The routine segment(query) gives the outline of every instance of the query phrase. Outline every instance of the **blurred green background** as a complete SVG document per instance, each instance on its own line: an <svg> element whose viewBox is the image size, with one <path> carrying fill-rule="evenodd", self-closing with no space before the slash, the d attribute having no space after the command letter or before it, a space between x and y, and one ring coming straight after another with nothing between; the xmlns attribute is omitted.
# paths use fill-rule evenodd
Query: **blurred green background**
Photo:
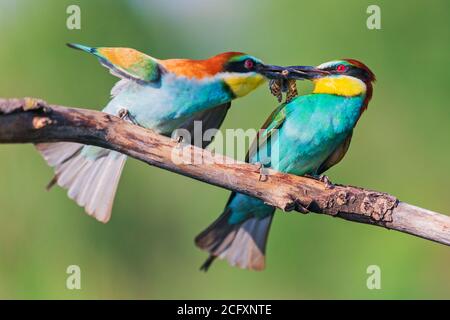
<svg viewBox="0 0 450 320"><path fill-rule="evenodd" d="M365 61L378 76L372 102L356 128L351 148L343 162L328 172L334 182L357 185L393 193L403 200L432 210L449 214L450 111L449 104L450 2L446 0L408 1L273 1L205 0L183 1L16 1L0 0L0 97L38 96L52 103L98 109L107 104L110 89L116 81L94 58L69 49L64 44L72 41L96 46L124 46L136 48L159 58L204 58L223 51L238 50L258 56L268 63L289 64L317 64L337 58L350 57ZM269 240L266 271L257 273L233 268L222 261L216 262L207 274L197 270L207 255L194 247L193 238L221 212L230 192L132 160L126 165L117 196L111 221L104 225L89 217L58 188L46 193L44 187L53 174L31 145L1 145L0 150L0 298L49 298L226 299L369 298L450 298L450 251L448 247L396 232L313 214L308 215L276 213ZM234 103L223 128L258 128L277 103L266 87ZM66 290L66 267L73 264L80 265L82 274L82 290ZM371 4L380 5L382 15L382 30L366 29L367 7ZM379 265L382 273L382 290L368 290L366 268L370 265ZM81 30L68 30L66 9L72 3L81 7ZM300 84L301 93L310 90L310 84Z"/></svg>

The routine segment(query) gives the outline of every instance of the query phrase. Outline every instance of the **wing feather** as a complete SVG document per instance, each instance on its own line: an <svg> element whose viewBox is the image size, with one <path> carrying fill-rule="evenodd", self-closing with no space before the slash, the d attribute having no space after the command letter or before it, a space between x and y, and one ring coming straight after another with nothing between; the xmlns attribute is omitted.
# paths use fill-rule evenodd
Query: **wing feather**
<svg viewBox="0 0 450 320"><path fill-rule="evenodd" d="M319 174L321 174L326 171L330 168L338 163L342 160L349 148L351 142L353 131L351 131L349 135L346 138L330 155L320 166L317 172Z"/></svg>
<svg viewBox="0 0 450 320"><path fill-rule="evenodd" d="M275 130L281 128L286 118L286 114L285 109L286 104L282 104L273 111L269 116L262 126L257 135L255 139L250 146L245 161L248 162L251 157L256 154L256 153L260 148L262 146L268 141Z"/></svg>
<svg viewBox="0 0 450 320"><path fill-rule="evenodd" d="M77 44L68 44L69 47L81 50L87 52L96 56L102 65L109 69L112 74L120 78L129 79L139 83L149 83L159 81L163 69L157 60L137 50L131 48L109 47L89 47Z"/></svg>
<svg viewBox="0 0 450 320"><path fill-rule="evenodd" d="M219 129L224 120L229 109L231 105L231 101L217 106L213 108L198 113L184 122L178 129L185 129L189 131L192 138L195 136L194 127L194 121L202 121L202 133L209 129ZM202 141L202 148L206 148L213 140L213 138L208 141Z"/></svg>

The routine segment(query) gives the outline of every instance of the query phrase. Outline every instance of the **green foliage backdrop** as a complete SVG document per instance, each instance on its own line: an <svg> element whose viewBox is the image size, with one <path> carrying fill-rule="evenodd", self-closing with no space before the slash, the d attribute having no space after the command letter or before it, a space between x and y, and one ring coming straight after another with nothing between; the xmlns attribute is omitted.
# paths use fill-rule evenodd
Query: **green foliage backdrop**
<svg viewBox="0 0 450 320"><path fill-rule="evenodd" d="M205 0L185 1L26 1L0 0L0 97L37 96L54 103L99 109L107 103L110 89L116 80L92 58L63 46L67 42L77 42L89 45L133 47L160 58L188 57L204 58L222 51L239 50L258 56L268 63L289 64L318 64L332 59L349 57L364 60L378 76L373 100L357 127L350 150L343 162L329 172L331 180L390 192L411 203L444 213L450 213L449 190L450 93L448 83L450 41L450 3L446 0L380 1L293 1L209 1ZM111 221L104 225L90 218L59 189L46 193L44 187L53 174L31 145L1 145L0 153L0 298L126 298L151 299L275 298L450 298L450 248L395 232L321 216L277 213L269 239L267 270L259 273L235 269L222 262L216 263L207 274L197 271L206 255L194 247L192 238L220 213L228 195L227 191L130 160L127 164L119 188ZM277 103L265 87L234 103L223 128L258 128ZM366 7L377 3L382 9L382 30L371 31L366 28ZM82 273L82 289L71 291L65 288L67 265L80 265ZM382 290L368 290L366 286L366 267L373 264L380 265L382 273ZM66 9L71 3L81 6L82 30L67 30ZM301 93L310 90L310 84L301 84Z"/></svg>

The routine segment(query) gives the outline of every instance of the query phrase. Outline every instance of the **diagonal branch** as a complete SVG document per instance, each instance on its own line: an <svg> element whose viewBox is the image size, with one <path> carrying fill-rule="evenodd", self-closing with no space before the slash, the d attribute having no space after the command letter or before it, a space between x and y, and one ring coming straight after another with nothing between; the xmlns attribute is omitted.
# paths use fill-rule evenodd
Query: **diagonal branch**
<svg viewBox="0 0 450 320"><path fill-rule="evenodd" d="M312 212L330 215L352 221L375 225L407 233L450 246L450 217L402 202L395 197L389 194L352 186L337 185L330 187L325 183L309 178L280 173L269 169L267 178L260 182L259 166L233 160L190 145L180 145L171 139L157 134L150 130L131 124L116 117L101 112L53 105L49 106L44 101L29 98L23 99L0 99L0 143L30 143L68 141L94 145L118 151L155 166L168 170L214 185L262 199L266 203L277 207L285 211L296 210L303 213L305 208ZM182 161L173 161L173 155L183 153L195 160L187 164Z"/></svg>

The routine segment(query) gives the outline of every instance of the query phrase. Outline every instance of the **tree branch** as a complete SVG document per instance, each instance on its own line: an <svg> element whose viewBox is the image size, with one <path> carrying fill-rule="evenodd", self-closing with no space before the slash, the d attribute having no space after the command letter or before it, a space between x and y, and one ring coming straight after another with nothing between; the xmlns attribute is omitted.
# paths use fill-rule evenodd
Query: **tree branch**
<svg viewBox="0 0 450 320"><path fill-rule="evenodd" d="M407 233L450 246L450 217L402 202L395 197L389 194L352 186L335 185L331 187L320 181L304 177L291 175L269 170L266 179L260 181L259 166L233 160L221 155L215 155L208 151L188 145L181 145L169 138L161 136L150 130L131 124L116 117L101 112L53 105L49 106L43 101L30 98L23 99L0 99L0 143L30 143L68 141L99 146L121 152L149 164L187 176L207 183L252 196L261 199L266 203L286 211L294 210L305 212L305 208L312 212L324 214L352 221L375 225ZM194 161L189 164L183 162L173 161L173 155L179 153L188 154Z"/></svg>

